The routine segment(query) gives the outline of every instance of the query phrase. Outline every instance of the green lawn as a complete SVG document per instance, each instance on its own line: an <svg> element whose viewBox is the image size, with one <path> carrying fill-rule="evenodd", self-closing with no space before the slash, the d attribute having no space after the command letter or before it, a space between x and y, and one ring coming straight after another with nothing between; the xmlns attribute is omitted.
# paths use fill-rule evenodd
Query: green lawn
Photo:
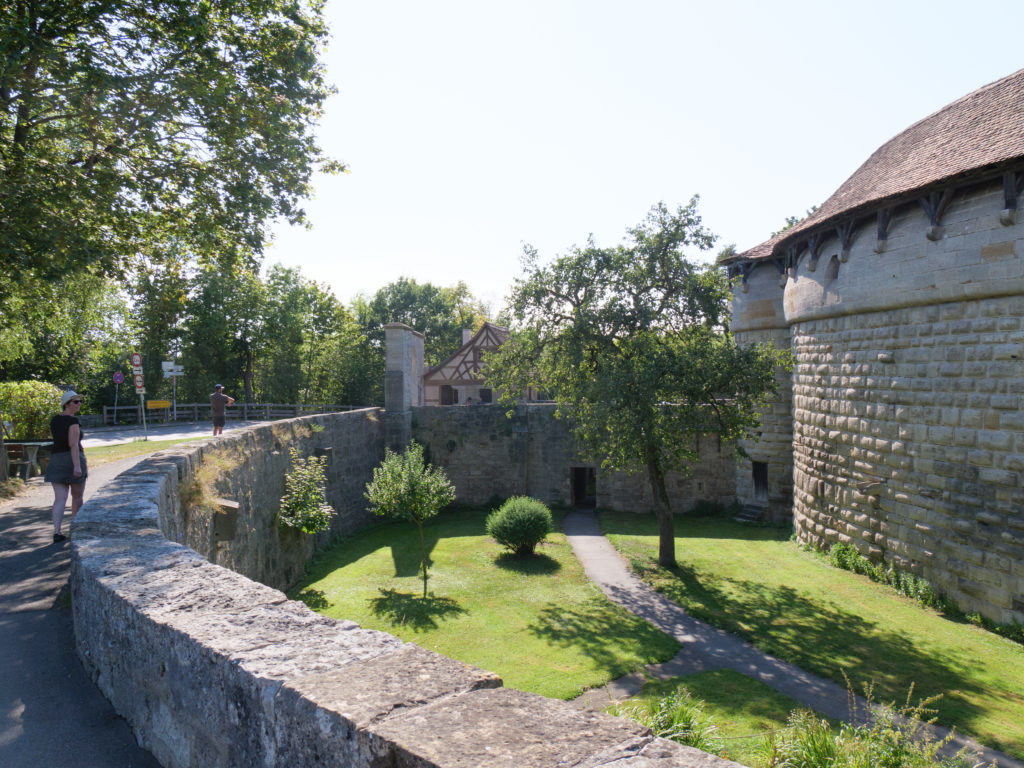
<svg viewBox="0 0 1024 768"><path fill-rule="evenodd" d="M843 671L858 688L868 680L876 683L875 699L903 702L912 683L917 696L945 695L938 705L940 721L1018 758L1024 758L1024 647L969 624L951 620L863 577L831 567L820 557L789 541L789 529L746 526L725 518L689 518L676 520L676 550L679 566L673 573L656 567L657 533L654 517L606 512L599 515L603 530L644 579L696 617L743 636L764 650L843 685Z"/></svg>
<svg viewBox="0 0 1024 768"><path fill-rule="evenodd" d="M448 511L424 525L430 560L429 596L424 601L418 573L419 543L415 525L394 523L372 528L345 540L316 558L304 582L290 593L325 615L353 620L364 627L386 631L402 639L500 675L508 687L566 700L647 664L669 660L678 650L678 642L608 601L586 577L563 535L554 533L533 558L520 559L506 554L484 533L485 510ZM562 516L555 512L556 528Z"/></svg>
<svg viewBox="0 0 1024 768"><path fill-rule="evenodd" d="M127 458L156 452L184 442L206 439L206 435L193 437L161 440L134 440L130 442L104 446L95 446L84 449L90 466L96 466Z"/></svg>
<svg viewBox="0 0 1024 768"><path fill-rule="evenodd" d="M744 765L757 764L758 749L767 733L784 728L791 712L802 707L797 701L760 682L734 671L722 669L697 673L685 677L647 683L637 698L661 698L671 693L681 686L687 689L695 699L703 701L703 711L715 724L724 747L719 755Z"/></svg>

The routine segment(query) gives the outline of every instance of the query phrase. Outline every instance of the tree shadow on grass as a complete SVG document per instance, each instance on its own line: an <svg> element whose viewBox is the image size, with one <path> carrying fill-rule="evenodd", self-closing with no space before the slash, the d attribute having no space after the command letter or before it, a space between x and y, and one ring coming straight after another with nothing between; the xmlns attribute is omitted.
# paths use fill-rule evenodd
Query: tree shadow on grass
<svg viewBox="0 0 1024 768"><path fill-rule="evenodd" d="M425 598L418 594L407 593L389 589L379 589L380 596L369 600L371 610L374 615L389 620L392 624L409 626L417 630L437 629L438 621L467 613L456 601L448 598L429 595Z"/></svg>
<svg viewBox="0 0 1024 768"><path fill-rule="evenodd" d="M531 633L553 645L575 649L593 660L596 666L614 678L632 671L639 665L665 661L673 656L679 645L648 623L614 606L610 606L601 599L570 607L552 603L541 609L536 618L527 628ZM633 653L632 658L625 658L626 653Z"/></svg>
<svg viewBox="0 0 1024 768"><path fill-rule="evenodd" d="M561 563L546 554L538 553L526 556L519 556L509 552L505 552L497 556L494 561L497 567L524 575L549 575L557 573L561 568Z"/></svg>
<svg viewBox="0 0 1024 768"><path fill-rule="evenodd" d="M775 586L753 581L702 574L682 565L670 570L659 569L658 590L675 603L684 607L690 615L743 637L766 652L844 686L844 671L860 694L863 684L875 682L877 700L903 702L912 684L915 698L943 694L943 698L936 703L940 724L955 725L970 733L973 723L989 714L968 698L992 693L963 670L971 664L965 653L953 653L941 658L921 651L911 637L827 601L813 601L788 585Z"/></svg>
<svg viewBox="0 0 1024 768"><path fill-rule="evenodd" d="M323 591L310 588L307 588L296 594L294 598L304 603L311 609L318 612L328 609L332 605Z"/></svg>

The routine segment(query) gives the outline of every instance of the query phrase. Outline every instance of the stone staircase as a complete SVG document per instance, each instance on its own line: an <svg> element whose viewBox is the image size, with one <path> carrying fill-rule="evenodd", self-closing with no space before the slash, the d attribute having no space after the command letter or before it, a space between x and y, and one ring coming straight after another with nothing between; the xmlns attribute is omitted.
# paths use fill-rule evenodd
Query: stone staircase
<svg viewBox="0 0 1024 768"><path fill-rule="evenodd" d="M749 523L760 522L763 520L766 510L766 505L762 502L746 502L739 513L734 519L739 522L745 522Z"/></svg>

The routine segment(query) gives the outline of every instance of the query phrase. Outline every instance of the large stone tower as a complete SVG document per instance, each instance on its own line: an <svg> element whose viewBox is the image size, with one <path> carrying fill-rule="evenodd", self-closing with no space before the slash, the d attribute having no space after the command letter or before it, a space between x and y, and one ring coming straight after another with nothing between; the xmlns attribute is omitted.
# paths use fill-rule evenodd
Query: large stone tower
<svg viewBox="0 0 1024 768"><path fill-rule="evenodd" d="M798 538L820 545L849 541L868 557L923 575L966 610L977 610L997 621L1024 620L1024 227L1017 199L1024 185L1024 70L976 91L919 122L882 146L811 216L773 240L732 259L728 269L737 278L735 328L748 336L788 337L797 364L792 375L792 509ZM764 447L765 461L782 461L779 441ZM746 482L743 492L750 497L757 489ZM773 412L764 422L774 435Z"/></svg>

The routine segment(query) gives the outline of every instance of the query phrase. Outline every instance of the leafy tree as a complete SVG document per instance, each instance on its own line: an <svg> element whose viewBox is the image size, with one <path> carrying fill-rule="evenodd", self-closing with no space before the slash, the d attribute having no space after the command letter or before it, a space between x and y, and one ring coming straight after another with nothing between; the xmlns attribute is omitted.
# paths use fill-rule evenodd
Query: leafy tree
<svg viewBox="0 0 1024 768"><path fill-rule="evenodd" d="M226 263L262 252L266 224L278 216L299 223L305 218L298 201L309 192L309 178L317 165L328 172L342 167L324 160L312 133L328 93L318 56L329 34L319 0L49 0L0 3L0 248L0 297L36 283L83 272L116 275L141 252L158 260L166 243L173 241L177 250Z"/></svg>
<svg viewBox="0 0 1024 768"><path fill-rule="evenodd" d="M99 397L107 392L111 374L127 356L131 333L128 298L115 283L99 276L84 274L73 279L52 283L37 283L31 292L18 295L9 294L0 301L4 311L0 314L0 380L40 379L73 387L86 398L86 409L97 407Z"/></svg>
<svg viewBox="0 0 1024 768"><path fill-rule="evenodd" d="M421 549L421 567L423 582L423 597L427 598L428 570L427 555L423 532L423 525L425 521L434 517L440 509L455 500L455 491L442 469L433 467L425 463L423 446L412 441L401 455L387 449L382 464L374 469L372 481L367 484L365 495L374 514L404 519L415 523L418 529Z"/></svg>
<svg viewBox="0 0 1024 768"><path fill-rule="evenodd" d="M807 210L804 216L787 216L783 225L779 230L771 232L771 237L774 237L792 228L818 210L818 205L814 205Z"/></svg>
<svg viewBox="0 0 1024 768"><path fill-rule="evenodd" d="M435 365L441 363L462 345L462 330L479 328L488 316L487 308L473 296L464 282L448 287L439 287L429 283L419 284L414 279L402 278L381 288L373 297L358 296L353 303L353 312L363 332L375 350L379 350L381 363L383 367L383 325L392 322L401 322L425 334L425 357L428 364Z"/></svg>
<svg viewBox="0 0 1024 768"><path fill-rule="evenodd" d="M170 256L162 261L149 260L136 266L131 282L132 312L135 348L142 356L146 381L147 397L156 399L166 395L169 400L173 385L171 381L162 377L161 363L175 359L183 344L183 322L187 311L189 290L192 273L188 259L180 255Z"/></svg>
<svg viewBox="0 0 1024 768"><path fill-rule="evenodd" d="M241 390L246 402L255 401L254 386L256 362L265 342L265 320L266 290L258 274L248 268L226 271L212 268L198 270L191 285L184 322L182 362L187 374L179 384L180 390L188 399L201 400L206 398L214 384L222 383L229 392Z"/></svg>
<svg viewBox="0 0 1024 768"><path fill-rule="evenodd" d="M696 197L673 213L663 203L653 207L643 223L629 230L627 239L620 247L598 248L591 239L585 248L575 247L546 267L540 264L535 250L526 247L523 276L516 281L510 301L514 322L511 340L490 358L487 376L507 401L531 385L545 390L557 401L560 413L571 417L581 448L602 458L605 467L646 473L659 523L659 563L670 567L675 564L674 527L665 481L668 470L684 470L696 460L700 435L713 432L731 444L750 434L767 395L775 391L774 368L785 359L768 346L739 346L727 330L729 294L727 279L718 268L694 265L683 256L684 248L710 249L715 237L701 226Z"/></svg>

